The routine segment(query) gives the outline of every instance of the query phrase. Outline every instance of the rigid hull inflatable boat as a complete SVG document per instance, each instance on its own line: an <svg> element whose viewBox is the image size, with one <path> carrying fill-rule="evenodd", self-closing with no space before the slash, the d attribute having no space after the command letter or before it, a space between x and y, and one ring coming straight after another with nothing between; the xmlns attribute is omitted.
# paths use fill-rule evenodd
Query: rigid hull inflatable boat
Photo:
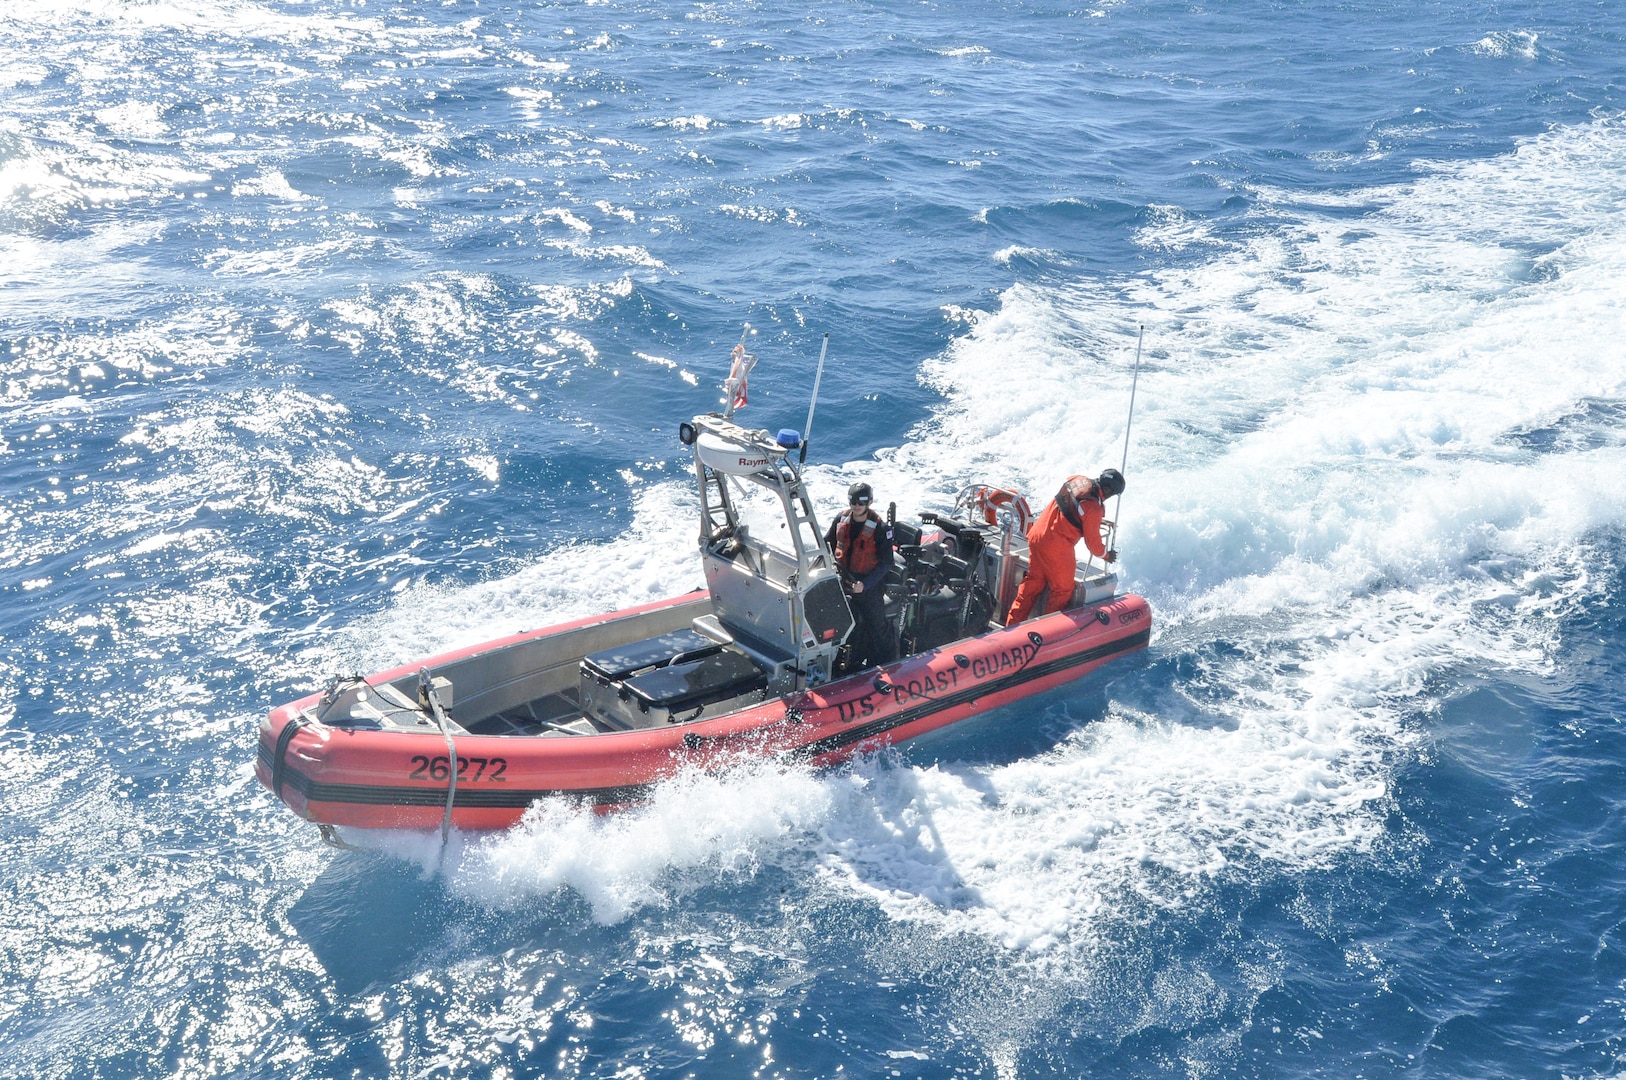
<svg viewBox="0 0 1626 1080"><path fill-rule="evenodd" d="M636 801L656 782L684 768L720 768L744 755L789 755L821 766L891 744L1079 678L1114 656L1146 646L1152 619L1142 597L1116 593L1116 575L1085 563L1066 609L1012 626L999 625L1027 562L1020 500L988 497L990 489L968 489L955 515L921 514L921 525L893 521L898 557L885 591L887 622L904 658L877 668L842 675L853 618L834 559L818 529L794 451L806 445L795 432L750 431L734 422L732 387L729 409L680 426L680 439L693 450L700 508L700 547L707 588L687 595L500 639L362 678L336 679L325 691L277 708L261 723L256 776L276 795L333 839L332 826L411 829L500 829L514 824L535 800L565 795L609 807ZM784 543L771 544L756 535L744 512L752 498L782 519Z"/></svg>

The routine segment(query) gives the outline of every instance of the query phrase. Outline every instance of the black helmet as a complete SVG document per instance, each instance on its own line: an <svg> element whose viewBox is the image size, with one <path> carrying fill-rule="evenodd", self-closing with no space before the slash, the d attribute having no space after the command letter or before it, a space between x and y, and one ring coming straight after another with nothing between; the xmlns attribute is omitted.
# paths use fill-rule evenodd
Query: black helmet
<svg viewBox="0 0 1626 1080"><path fill-rule="evenodd" d="M1096 480L1096 486L1102 497L1107 498L1119 495L1124 491L1126 484L1123 475L1117 469L1109 468L1102 472Z"/></svg>
<svg viewBox="0 0 1626 1080"><path fill-rule="evenodd" d="M864 482L856 482L850 486L848 491L849 505L856 505L860 503L867 505L873 501L873 492L871 486Z"/></svg>

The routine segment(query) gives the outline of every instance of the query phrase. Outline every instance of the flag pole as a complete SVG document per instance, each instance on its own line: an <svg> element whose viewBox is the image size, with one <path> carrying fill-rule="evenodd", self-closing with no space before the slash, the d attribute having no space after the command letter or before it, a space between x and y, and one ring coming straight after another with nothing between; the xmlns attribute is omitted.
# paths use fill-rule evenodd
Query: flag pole
<svg viewBox="0 0 1626 1080"><path fill-rule="evenodd" d="M745 352L745 344L749 336L755 332L750 323L746 322L743 327L740 341L733 349L731 355L731 371L725 383L724 419L731 419L735 409L740 390L744 385L755 360L754 356Z"/></svg>

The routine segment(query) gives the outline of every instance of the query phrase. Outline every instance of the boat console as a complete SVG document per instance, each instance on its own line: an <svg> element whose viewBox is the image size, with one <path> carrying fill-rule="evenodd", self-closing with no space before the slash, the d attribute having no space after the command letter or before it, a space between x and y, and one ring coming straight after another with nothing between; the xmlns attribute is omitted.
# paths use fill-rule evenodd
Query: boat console
<svg viewBox="0 0 1626 1080"><path fill-rule="evenodd" d="M826 548L793 451L801 445L797 432L747 431L726 416L702 415L680 429L680 438L693 448L700 510L699 548L716 624L767 673L770 690L781 693L830 680L853 623L833 558ZM770 495L778 508L785 545L772 544L752 533L740 509L753 490Z"/></svg>

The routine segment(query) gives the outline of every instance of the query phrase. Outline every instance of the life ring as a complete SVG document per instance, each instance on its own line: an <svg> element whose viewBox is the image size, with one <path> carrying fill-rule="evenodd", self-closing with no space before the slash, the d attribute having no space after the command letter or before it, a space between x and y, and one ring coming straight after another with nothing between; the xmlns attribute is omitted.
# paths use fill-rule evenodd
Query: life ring
<svg viewBox="0 0 1626 1080"><path fill-rule="evenodd" d="M972 494L972 505L982 512L985 522L990 525L996 524L998 511L1005 510L1014 515L1019 531L1024 535L1035 517L1025 497L1008 489L979 486Z"/></svg>

